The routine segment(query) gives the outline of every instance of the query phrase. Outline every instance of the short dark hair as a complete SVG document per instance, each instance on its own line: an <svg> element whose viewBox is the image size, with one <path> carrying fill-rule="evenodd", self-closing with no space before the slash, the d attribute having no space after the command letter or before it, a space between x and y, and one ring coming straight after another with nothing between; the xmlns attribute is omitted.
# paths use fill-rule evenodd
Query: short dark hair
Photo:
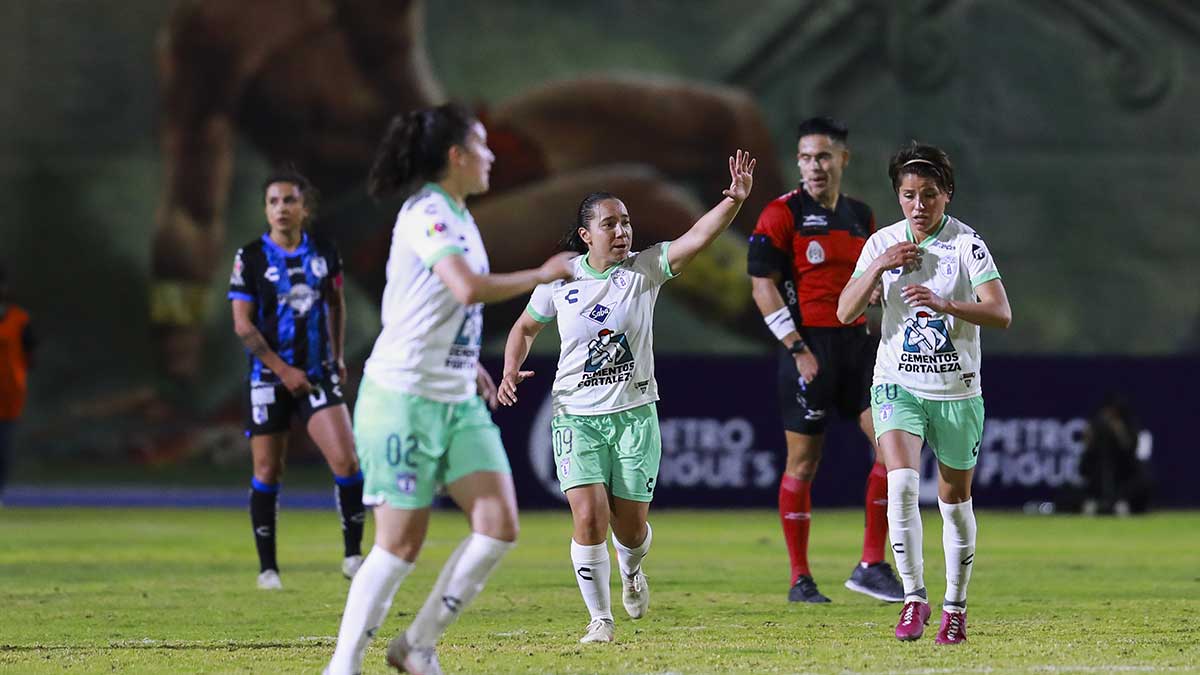
<svg viewBox="0 0 1200 675"><path fill-rule="evenodd" d="M611 199L620 201L618 197L608 192L593 192L584 197L578 208L576 220L565 234L559 245L560 249L564 251L572 251L580 253L588 253L588 247L579 234L579 229L587 229L594 218L594 206L599 202Z"/></svg>
<svg viewBox="0 0 1200 675"><path fill-rule="evenodd" d="M849 131L846 126L839 121L827 116L820 116L806 119L800 122L797 127L797 141L805 136L812 135L825 135L836 141L844 143L848 140Z"/></svg>
<svg viewBox="0 0 1200 675"><path fill-rule="evenodd" d="M294 185L303 197L303 204L309 215L305 225L315 219L318 207L319 193L311 181L291 165L286 165L277 169L267 176L262 183L261 189L264 196L271 185L277 183L288 183Z"/></svg>
<svg viewBox="0 0 1200 675"><path fill-rule="evenodd" d="M888 171L894 191L898 191L900 183L904 175L917 175L934 180L941 189L952 197L955 189L954 169L948 155L938 147L913 140L906 146L901 148L891 159Z"/></svg>
<svg viewBox="0 0 1200 675"><path fill-rule="evenodd" d="M393 117L376 152L368 179L368 194L377 199L392 197L408 198L423 182L440 180L447 168L448 162L447 152L453 145L463 145L476 118L466 107L456 103L448 103L439 106L414 110Z"/></svg>

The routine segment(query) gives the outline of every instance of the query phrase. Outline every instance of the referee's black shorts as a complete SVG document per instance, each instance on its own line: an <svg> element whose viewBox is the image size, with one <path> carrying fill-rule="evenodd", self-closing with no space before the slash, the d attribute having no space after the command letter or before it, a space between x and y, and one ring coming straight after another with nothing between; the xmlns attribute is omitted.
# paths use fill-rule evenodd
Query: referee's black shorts
<svg viewBox="0 0 1200 675"><path fill-rule="evenodd" d="M800 332L805 342L817 358L819 368L817 377L806 385L798 373L794 357L785 350L780 351L778 374L778 393L784 429L806 435L815 435L823 433L830 415L835 411L845 419L857 419L860 413L870 407L869 392L879 340L878 336L869 335L864 325L828 328L814 327L801 327Z"/></svg>

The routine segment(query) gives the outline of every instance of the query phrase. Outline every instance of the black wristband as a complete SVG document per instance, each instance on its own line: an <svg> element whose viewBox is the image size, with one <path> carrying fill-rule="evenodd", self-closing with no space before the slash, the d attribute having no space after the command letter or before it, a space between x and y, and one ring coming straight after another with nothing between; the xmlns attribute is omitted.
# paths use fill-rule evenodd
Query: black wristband
<svg viewBox="0 0 1200 675"><path fill-rule="evenodd" d="M797 339L794 343L787 348L788 352L794 355L807 351L807 346L803 339Z"/></svg>

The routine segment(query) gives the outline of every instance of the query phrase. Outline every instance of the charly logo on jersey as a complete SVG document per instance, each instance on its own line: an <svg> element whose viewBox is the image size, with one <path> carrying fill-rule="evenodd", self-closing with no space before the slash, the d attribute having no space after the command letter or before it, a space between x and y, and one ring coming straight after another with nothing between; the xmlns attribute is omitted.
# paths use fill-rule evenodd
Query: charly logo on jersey
<svg viewBox="0 0 1200 675"><path fill-rule="evenodd" d="M322 278L328 275L328 265L326 259L321 256L316 256L310 260L310 268L313 275L319 278Z"/></svg>
<svg viewBox="0 0 1200 675"><path fill-rule="evenodd" d="M264 278L273 283L277 283L280 278L280 274L279 269L275 266L269 266L264 273Z"/></svg>
<svg viewBox="0 0 1200 675"><path fill-rule="evenodd" d="M631 379L636 363L625 334L618 334L609 329L601 329L595 338L589 341L587 355L579 387L587 387L625 382Z"/></svg>
<svg viewBox="0 0 1200 675"><path fill-rule="evenodd" d="M822 263L826 260L826 255L825 251L818 241L813 240L809 244L806 250L806 258L809 263L814 265Z"/></svg>
<svg viewBox="0 0 1200 675"><path fill-rule="evenodd" d="M278 300L292 309L297 316L305 316L320 296L319 292L315 290L306 284L299 283L293 285L286 293L278 296Z"/></svg>
<svg viewBox="0 0 1200 675"><path fill-rule="evenodd" d="M958 353L950 338L945 318L936 318L928 312L923 310L917 312L914 318L905 319L905 328L898 367L901 372L931 373L941 373L961 371Z"/></svg>
<svg viewBox="0 0 1200 675"><path fill-rule="evenodd" d="M601 304L597 303L585 316L589 319L599 324L603 324L611 314L611 309Z"/></svg>

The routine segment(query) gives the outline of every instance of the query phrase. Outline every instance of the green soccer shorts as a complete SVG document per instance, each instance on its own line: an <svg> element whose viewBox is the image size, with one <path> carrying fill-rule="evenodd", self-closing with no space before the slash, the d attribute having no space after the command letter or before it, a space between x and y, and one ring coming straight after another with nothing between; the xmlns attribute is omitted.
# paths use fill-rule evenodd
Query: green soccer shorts
<svg viewBox="0 0 1200 675"><path fill-rule="evenodd" d="M966 470L973 468L977 464L984 424L984 402L981 395L966 399L941 401L921 398L896 384L874 384L871 390L871 405L876 438L891 430L905 431L924 439L933 450L939 462L953 469Z"/></svg>
<svg viewBox="0 0 1200 675"><path fill-rule="evenodd" d="M483 400L477 396L459 403L444 403L384 387L364 376L354 411L354 433L358 458L364 478L364 505L387 504L398 509L418 509L430 506L439 486L448 485L473 472L512 472L497 428Z"/></svg>
<svg viewBox="0 0 1200 675"><path fill-rule="evenodd" d="M656 405L649 403L629 410L593 416L563 414L554 417L551 423L557 475L563 492L573 487L592 484L604 484L614 497L641 502L651 502L661 459L662 445Z"/></svg>

